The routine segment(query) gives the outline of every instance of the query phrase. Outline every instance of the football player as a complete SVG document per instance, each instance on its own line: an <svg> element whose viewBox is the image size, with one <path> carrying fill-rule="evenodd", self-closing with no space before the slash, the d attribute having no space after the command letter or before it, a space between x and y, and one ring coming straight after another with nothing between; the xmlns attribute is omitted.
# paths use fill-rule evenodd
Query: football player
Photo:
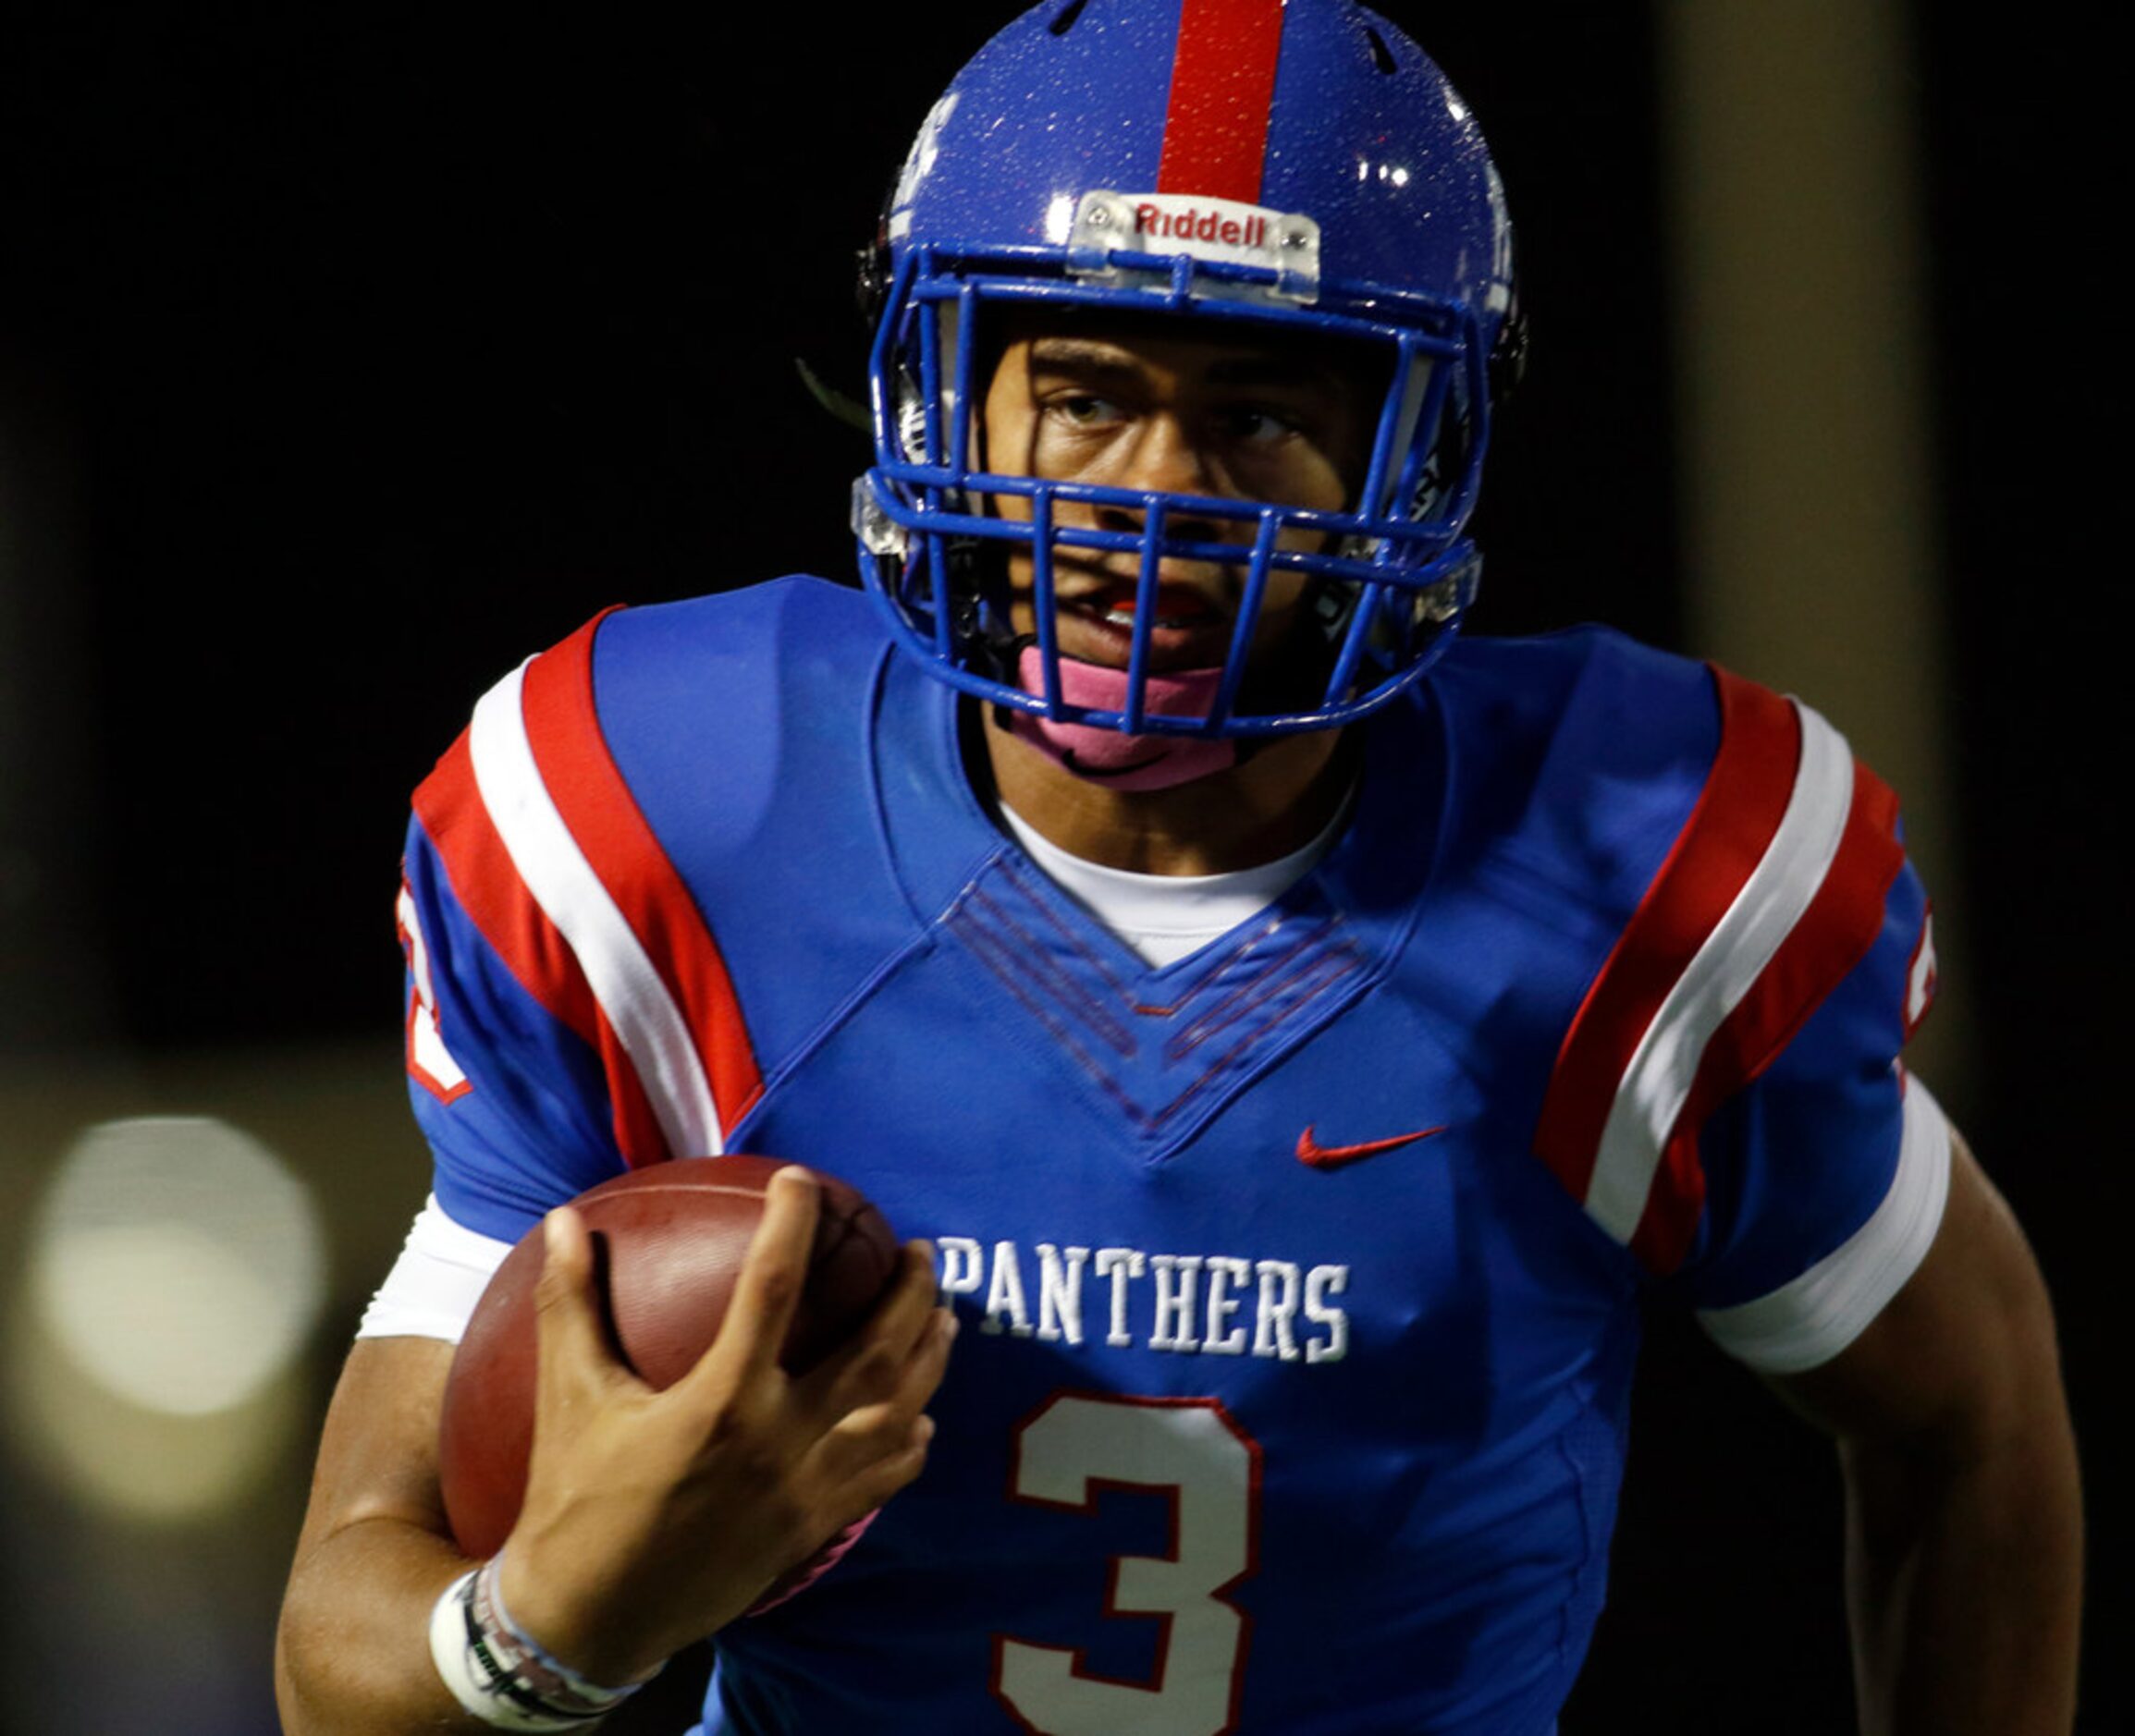
<svg viewBox="0 0 2135 1736"><path fill-rule="evenodd" d="M1900 1051L1933 992L1933 945L1890 793L1812 709L1598 629L1525 642L1456 636L1479 571L1466 529L1520 330L1504 196L1469 112L1413 43L1344 0L1048 0L990 42L930 112L897 184L873 260L875 458L853 499L867 597L808 578L600 618L499 683L416 798L402 905L411 1098L436 1154L435 1192L366 1320L333 1405L281 1628L281 1704L293 1734L590 1725L690 1642L717 1635L709 1732L1550 1732L1601 1608L1641 1304L1671 1299L1839 1440L1849 1487L1862 1718L1875 1730L2066 1731L2072 1715L2078 1492L2046 1295L2019 1233ZM843 1175L920 1241L863 1336L804 1378L777 1366L816 1208L810 1182L781 1178L719 1339L688 1380L653 1394L607 1348L572 1195L625 1168L730 1148L768 1151ZM438 1498L436 1431L450 1347L504 1250L538 1224L546 1239L534 1454L522 1516L494 1560L460 1559ZM790 1597L766 1588L836 1538L835 1563Z"/></svg>

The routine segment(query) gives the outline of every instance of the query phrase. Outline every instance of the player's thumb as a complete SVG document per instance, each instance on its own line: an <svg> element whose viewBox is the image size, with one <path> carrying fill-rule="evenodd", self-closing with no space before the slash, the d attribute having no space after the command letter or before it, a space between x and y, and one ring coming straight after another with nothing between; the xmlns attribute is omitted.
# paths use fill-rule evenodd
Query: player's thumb
<svg viewBox="0 0 2135 1736"><path fill-rule="evenodd" d="M596 1290L595 1256L592 1237L579 1213L567 1206L551 1211L543 1222L543 1264L534 1290L540 1387L551 1390L560 1382L577 1382L611 1373L613 1363Z"/></svg>

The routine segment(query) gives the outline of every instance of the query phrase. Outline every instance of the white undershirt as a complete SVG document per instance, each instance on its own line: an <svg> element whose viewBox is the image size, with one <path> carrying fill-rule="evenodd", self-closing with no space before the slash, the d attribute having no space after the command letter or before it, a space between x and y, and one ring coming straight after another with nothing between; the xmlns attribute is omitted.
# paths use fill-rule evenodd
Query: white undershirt
<svg viewBox="0 0 2135 1736"><path fill-rule="evenodd" d="M1157 875L1111 868L1072 855L1040 835L1026 820L1004 804L1000 813L1017 841L1037 866L1154 968L1171 964L1209 944L1268 907L1313 869L1333 846L1349 810L1346 802L1329 825L1299 850L1257 867L1207 875Z"/></svg>

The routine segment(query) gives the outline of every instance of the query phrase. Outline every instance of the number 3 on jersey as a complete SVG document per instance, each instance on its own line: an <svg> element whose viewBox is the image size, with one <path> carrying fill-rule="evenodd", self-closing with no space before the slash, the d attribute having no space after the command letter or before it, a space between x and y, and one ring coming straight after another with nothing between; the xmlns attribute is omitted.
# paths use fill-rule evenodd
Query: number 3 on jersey
<svg viewBox="0 0 2135 1736"><path fill-rule="evenodd" d="M1213 1399L1139 1399L1064 1393L1049 1400L1017 1430L1011 1494L1019 1500L1067 1510L1089 1511L1098 1488L1124 1485L1163 1493L1171 1499L1173 1547L1169 1557L1115 1557L1105 1614L1161 1618L1155 1675L1144 1684L1092 1674L1079 1651L1000 1636L995 1639L994 1691L1023 1728L1037 1736L1124 1736L1143 1730L1172 1736L1220 1736L1235 1725L1250 1622L1227 1596L1257 1569L1260 1448Z"/></svg>

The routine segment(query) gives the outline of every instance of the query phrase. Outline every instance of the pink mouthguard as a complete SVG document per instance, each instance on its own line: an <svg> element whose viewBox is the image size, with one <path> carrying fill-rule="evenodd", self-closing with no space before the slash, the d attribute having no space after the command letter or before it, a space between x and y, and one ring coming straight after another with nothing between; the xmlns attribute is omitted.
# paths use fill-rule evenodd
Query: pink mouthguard
<svg viewBox="0 0 2135 1736"><path fill-rule="evenodd" d="M1089 725L1057 722L1022 712L1012 713L1012 732L1074 773L1118 790L1141 792L1171 788L1225 769L1236 762L1236 743L1225 739L1131 734ZM1220 667L1147 675L1144 685L1144 710L1152 715L1203 717L1211 707L1223 673ZM1062 657L1059 661L1062 699L1074 705L1124 713L1130 693L1127 671ZM1045 691L1042 654L1035 644L1024 647L1017 672L1023 691L1041 697Z"/></svg>

